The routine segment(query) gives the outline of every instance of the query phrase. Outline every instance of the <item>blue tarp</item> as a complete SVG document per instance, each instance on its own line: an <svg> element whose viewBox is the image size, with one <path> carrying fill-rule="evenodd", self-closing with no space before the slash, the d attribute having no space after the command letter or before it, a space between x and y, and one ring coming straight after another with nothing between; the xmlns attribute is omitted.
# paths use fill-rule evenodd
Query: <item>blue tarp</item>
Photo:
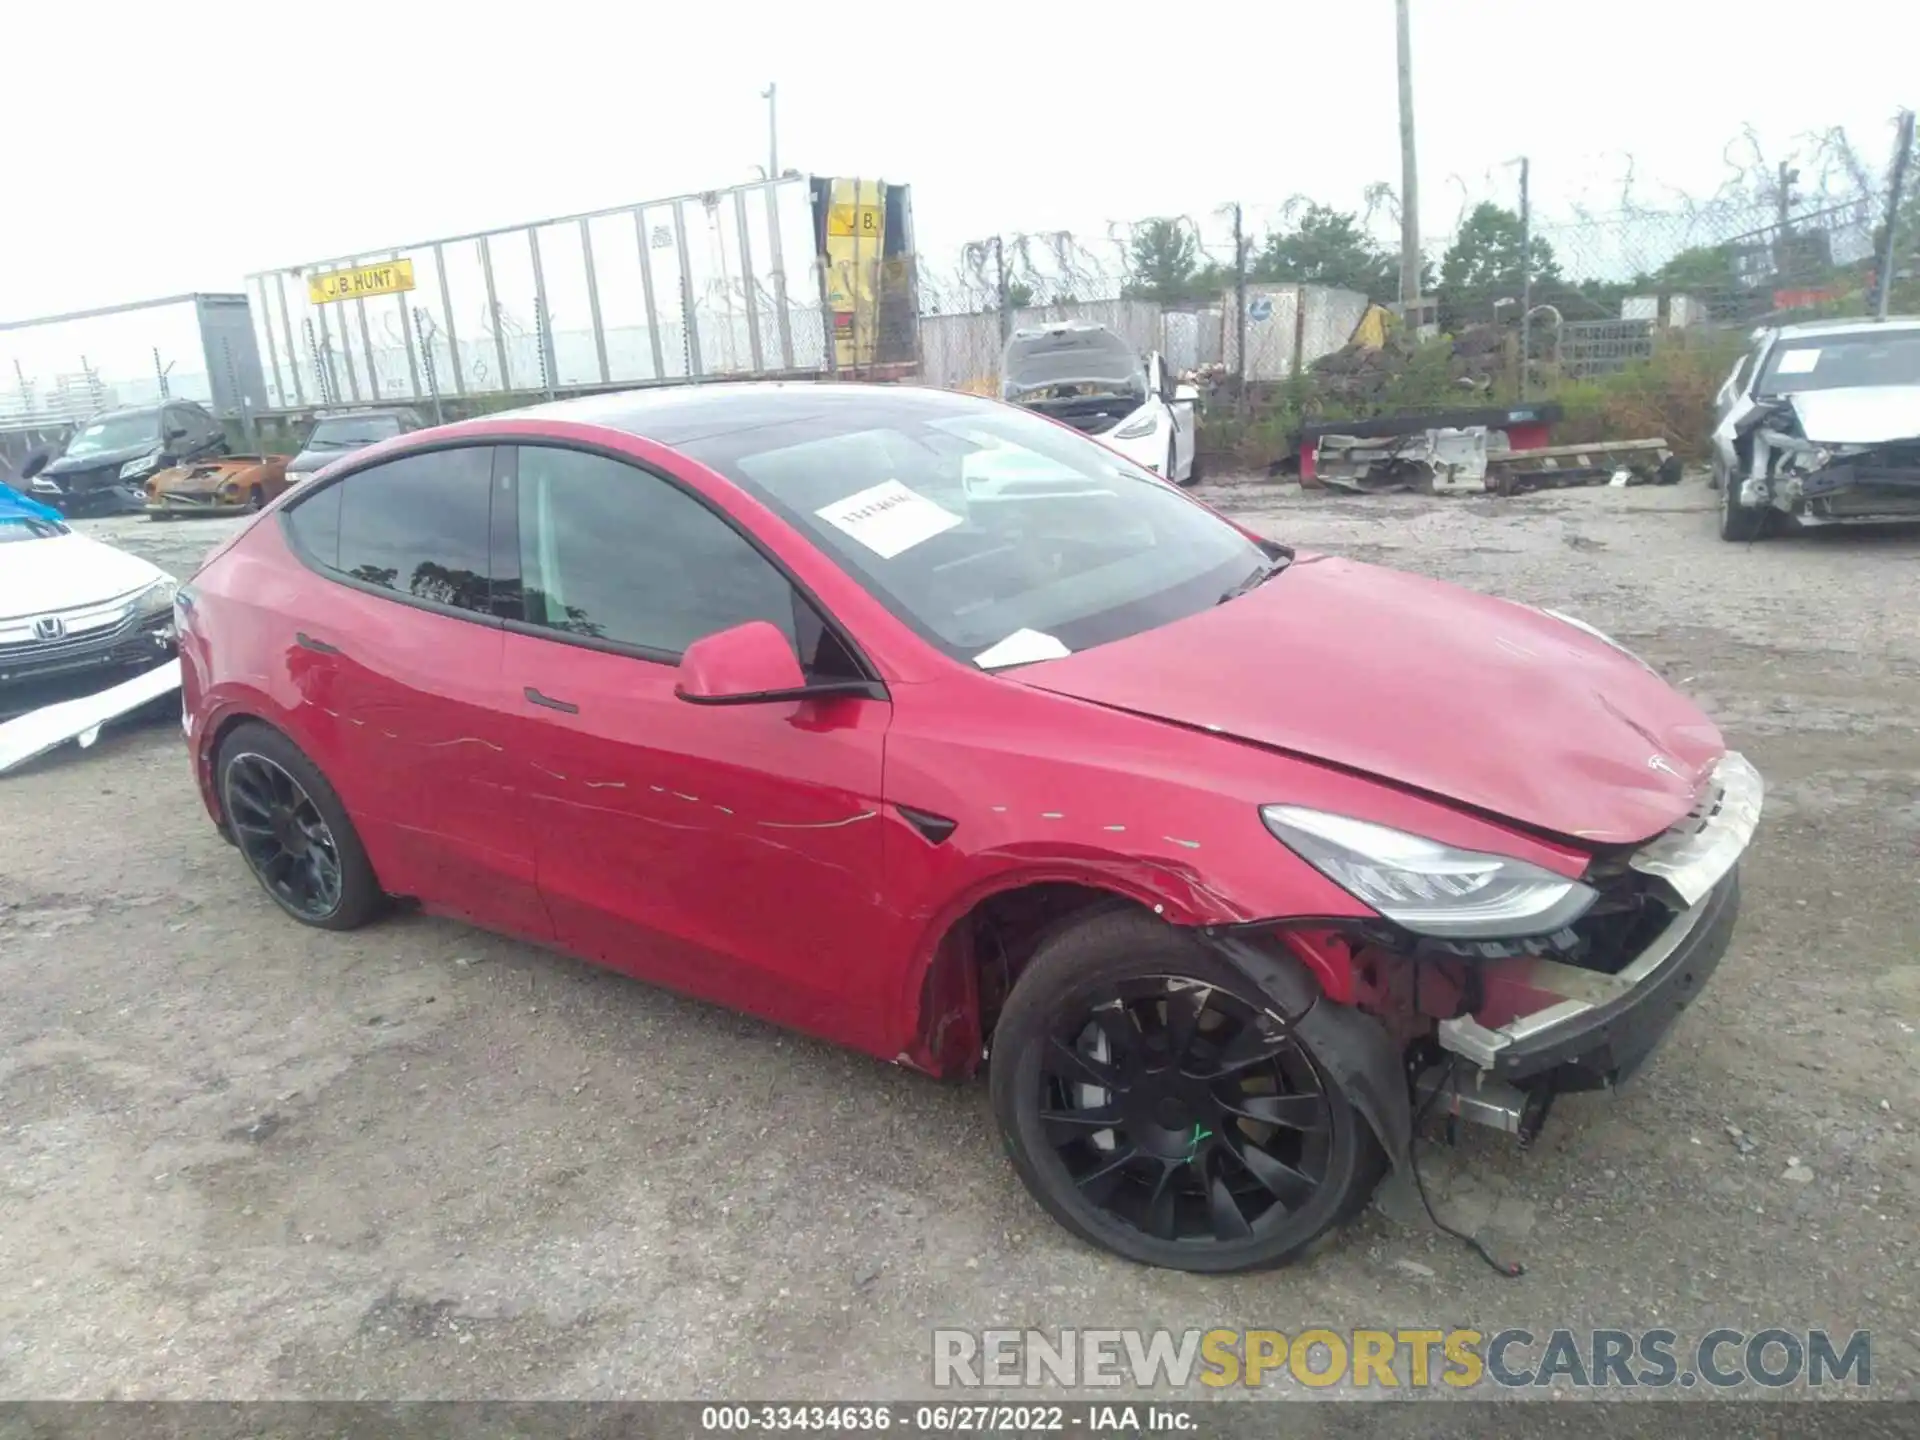
<svg viewBox="0 0 1920 1440"><path fill-rule="evenodd" d="M64 518L57 510L30 499L4 484L0 484L0 523L18 523L30 520L39 520L61 524Z"/></svg>

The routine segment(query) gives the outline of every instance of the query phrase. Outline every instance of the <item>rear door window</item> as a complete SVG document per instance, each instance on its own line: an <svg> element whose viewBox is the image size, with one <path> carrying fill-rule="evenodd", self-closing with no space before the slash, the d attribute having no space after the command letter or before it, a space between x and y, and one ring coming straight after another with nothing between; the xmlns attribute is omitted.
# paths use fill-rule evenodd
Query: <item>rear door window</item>
<svg viewBox="0 0 1920 1440"><path fill-rule="evenodd" d="M474 446L404 455L355 473L319 491L289 512L289 527L314 560L346 578L411 601L483 614L489 611L489 516L493 446Z"/></svg>

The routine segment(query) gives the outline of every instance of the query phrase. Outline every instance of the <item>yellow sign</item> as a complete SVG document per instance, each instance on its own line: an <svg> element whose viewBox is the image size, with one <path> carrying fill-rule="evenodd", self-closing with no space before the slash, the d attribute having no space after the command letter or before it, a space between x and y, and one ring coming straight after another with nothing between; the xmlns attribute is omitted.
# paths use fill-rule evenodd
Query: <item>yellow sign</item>
<svg viewBox="0 0 1920 1440"><path fill-rule="evenodd" d="M884 187L880 182L833 179L828 198L825 241L828 287L837 367L844 370L872 363L878 335L879 278L885 243Z"/></svg>
<svg viewBox="0 0 1920 1440"><path fill-rule="evenodd" d="M412 260L402 259L379 264L308 276L310 302L316 305L364 297L403 293L415 289L414 269Z"/></svg>
<svg viewBox="0 0 1920 1440"><path fill-rule="evenodd" d="M871 240L880 239L883 229L882 207L877 204L837 204L829 205L827 227L827 235L839 237L860 237Z"/></svg>

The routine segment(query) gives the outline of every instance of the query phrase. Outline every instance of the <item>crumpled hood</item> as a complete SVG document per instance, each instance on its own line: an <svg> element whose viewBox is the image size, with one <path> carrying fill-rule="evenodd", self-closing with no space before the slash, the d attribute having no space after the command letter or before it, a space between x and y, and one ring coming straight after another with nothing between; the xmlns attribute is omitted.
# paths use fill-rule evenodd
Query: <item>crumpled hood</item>
<svg viewBox="0 0 1920 1440"><path fill-rule="evenodd" d="M1035 687L1267 746L1377 776L1553 834L1601 844L1639 843L1684 817L1725 745L1717 728L1695 705L1630 656L1541 611L1420 577L1329 556L1306 557L1246 596L1172 624L1071 656L1006 672L1007 677Z"/></svg>
<svg viewBox="0 0 1920 1440"><path fill-rule="evenodd" d="M76 457L63 455L49 462L43 473L51 476L118 466L153 453L159 447L157 440L143 441L136 445L108 451L100 451Z"/></svg>
<svg viewBox="0 0 1920 1440"><path fill-rule="evenodd" d="M1865 445L1920 438L1920 384L1800 392L1789 397L1805 439L1823 445Z"/></svg>
<svg viewBox="0 0 1920 1440"><path fill-rule="evenodd" d="M161 570L137 556L74 533L59 536L0 544L0 618L36 616L130 594L166 577Z"/></svg>

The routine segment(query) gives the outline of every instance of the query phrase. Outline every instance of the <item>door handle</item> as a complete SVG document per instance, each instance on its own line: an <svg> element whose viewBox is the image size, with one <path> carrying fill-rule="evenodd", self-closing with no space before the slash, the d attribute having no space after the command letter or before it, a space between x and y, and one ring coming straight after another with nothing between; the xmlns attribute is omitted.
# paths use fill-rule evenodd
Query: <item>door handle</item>
<svg viewBox="0 0 1920 1440"><path fill-rule="evenodd" d="M316 639L303 632L297 632L295 639L297 646L320 654L335 655L342 653L338 648L324 641Z"/></svg>
<svg viewBox="0 0 1920 1440"><path fill-rule="evenodd" d="M534 687L524 687L523 693L526 700L534 704L571 714L579 714L579 707L571 702L547 696Z"/></svg>

